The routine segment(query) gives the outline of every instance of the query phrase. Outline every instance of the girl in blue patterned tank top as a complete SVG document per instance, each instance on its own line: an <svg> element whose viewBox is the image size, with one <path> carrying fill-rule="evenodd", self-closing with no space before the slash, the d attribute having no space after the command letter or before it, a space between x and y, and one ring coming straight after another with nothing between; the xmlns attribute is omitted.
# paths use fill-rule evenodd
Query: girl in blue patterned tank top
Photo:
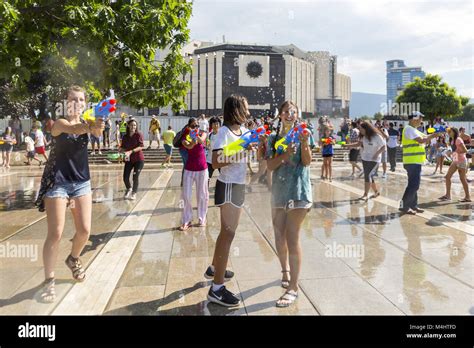
<svg viewBox="0 0 474 348"><path fill-rule="evenodd" d="M271 199L272 211L272 219L278 256L281 264L283 276L281 285L287 291L277 300L276 307L287 307L295 301L298 295L298 280L300 272L302 255L299 238L301 226L313 203L310 176L310 167L314 142L312 135L309 131L304 135L300 135L300 144L290 143L284 153L278 154L275 148L276 142L287 134L290 129L298 124L299 109L293 101L285 101L279 109L280 118L275 133L270 135L268 139L267 156L267 165L269 170L273 171L272 178L272 195Z"/></svg>

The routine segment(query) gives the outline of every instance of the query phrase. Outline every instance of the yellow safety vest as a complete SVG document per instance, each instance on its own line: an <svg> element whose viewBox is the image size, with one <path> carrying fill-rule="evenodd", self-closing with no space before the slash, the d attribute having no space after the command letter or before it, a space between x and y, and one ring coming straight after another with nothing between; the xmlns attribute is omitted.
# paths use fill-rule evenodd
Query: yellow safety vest
<svg viewBox="0 0 474 348"><path fill-rule="evenodd" d="M407 125L403 130L402 140L403 158L403 164L422 164L425 162L426 158L425 145L419 143L415 140L409 139L406 136L405 132L408 127L412 128L416 131L419 136L423 138L424 134L415 128L411 126Z"/></svg>
<svg viewBox="0 0 474 348"><path fill-rule="evenodd" d="M127 123L126 121L122 121L119 128L120 133L126 133L127 129Z"/></svg>

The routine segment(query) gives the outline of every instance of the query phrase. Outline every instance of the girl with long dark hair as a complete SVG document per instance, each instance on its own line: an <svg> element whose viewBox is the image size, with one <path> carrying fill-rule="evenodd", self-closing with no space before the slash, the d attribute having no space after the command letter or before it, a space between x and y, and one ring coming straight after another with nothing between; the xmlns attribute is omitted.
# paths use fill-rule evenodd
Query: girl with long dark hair
<svg viewBox="0 0 474 348"><path fill-rule="evenodd" d="M136 199L136 195L139 183L139 176L144 166L144 159L143 148L144 150L143 135L138 130L138 125L136 120L133 119L129 121L128 120L126 133L122 139L121 147L120 149L124 154L125 165L123 175L123 180L126 187L125 199L134 200ZM133 187L130 183L130 174L133 169Z"/></svg>
<svg viewBox="0 0 474 348"><path fill-rule="evenodd" d="M451 181L452 177L457 170L464 190L465 196L460 202L471 202L470 194L467 179L468 162L466 157L467 149L463 140L459 135L459 131L456 127L452 127L447 130L450 137L450 143L452 150L452 154L451 156L453 160L451 164L445 177L446 179L446 194L438 199L443 201L447 201L451 200Z"/></svg>
<svg viewBox="0 0 474 348"><path fill-rule="evenodd" d="M379 130L372 125L369 121L363 121L359 126L359 130L361 135L361 139L358 142L346 145L348 147L361 147L361 156L363 165L365 185L363 195L360 199L367 201L370 197L368 195L371 187L374 193L371 198L377 198L380 194L376 184L374 178L382 158L382 153L386 151L386 143L384 137Z"/></svg>

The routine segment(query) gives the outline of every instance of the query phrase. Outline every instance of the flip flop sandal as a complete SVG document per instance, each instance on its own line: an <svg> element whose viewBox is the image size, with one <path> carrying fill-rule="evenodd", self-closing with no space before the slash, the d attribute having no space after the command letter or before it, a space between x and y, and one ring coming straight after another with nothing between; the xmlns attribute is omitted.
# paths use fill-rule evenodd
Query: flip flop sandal
<svg viewBox="0 0 474 348"><path fill-rule="evenodd" d="M191 226L191 223L188 223L181 225L179 228L180 231L184 231L188 230Z"/></svg>
<svg viewBox="0 0 474 348"><path fill-rule="evenodd" d="M462 199L458 202L464 203L468 203L473 201L469 199L468 199Z"/></svg>
<svg viewBox="0 0 474 348"><path fill-rule="evenodd" d="M65 262L68 268L72 271L72 275L73 277L76 281L80 282L84 281L85 277L85 271L79 258L76 259L69 255Z"/></svg>
<svg viewBox="0 0 474 348"><path fill-rule="evenodd" d="M55 280L54 278L50 278L45 280L42 285L43 286L41 292L40 297L42 302L47 303L53 303L56 299L55 284Z"/></svg>
<svg viewBox="0 0 474 348"><path fill-rule="evenodd" d="M380 196L380 192L378 192L374 193L371 197L372 198L378 198L376 197Z"/></svg>
<svg viewBox="0 0 474 348"><path fill-rule="evenodd" d="M295 302L298 297L298 293L297 292L292 290L288 290L278 299L276 303L276 307L281 308L289 307L289 306Z"/></svg>
<svg viewBox="0 0 474 348"><path fill-rule="evenodd" d="M446 196L442 196L442 197L437 198L442 201L451 201L451 199L450 198Z"/></svg>
<svg viewBox="0 0 474 348"><path fill-rule="evenodd" d="M281 287L286 289L287 288L289 287L289 280L283 280L282 278L281 283ZM289 271L285 270L280 271L283 273L289 273Z"/></svg>

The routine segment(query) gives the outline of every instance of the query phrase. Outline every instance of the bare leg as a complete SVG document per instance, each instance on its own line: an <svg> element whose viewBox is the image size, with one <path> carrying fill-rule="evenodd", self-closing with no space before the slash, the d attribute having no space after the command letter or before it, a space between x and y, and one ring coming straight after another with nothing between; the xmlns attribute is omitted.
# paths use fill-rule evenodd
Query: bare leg
<svg viewBox="0 0 474 348"><path fill-rule="evenodd" d="M6 167L8 168L10 167L11 153L12 152L7 152L6 155Z"/></svg>
<svg viewBox="0 0 474 348"><path fill-rule="evenodd" d="M465 195L464 199L469 200L471 199L466 175L467 174L467 170L465 169L458 169L459 176L465 193Z"/></svg>
<svg viewBox="0 0 474 348"><path fill-rule="evenodd" d="M327 169L329 173L329 178L332 182L332 157L328 157L327 166L328 169Z"/></svg>
<svg viewBox="0 0 474 348"><path fill-rule="evenodd" d="M284 209L272 209L272 220L274 231L275 241L275 245L277 250L277 254L280 262L282 271L290 271L288 260L288 249L286 231L286 220L287 215ZM282 272L282 281L289 281L289 272Z"/></svg>
<svg viewBox="0 0 474 348"><path fill-rule="evenodd" d="M446 181L446 192L445 196L449 198L451 197L451 179L454 173L456 172L457 168L455 164L453 163L452 163L448 170L448 171L445 177Z"/></svg>
<svg viewBox="0 0 474 348"><path fill-rule="evenodd" d="M227 265L230 249L240 218L242 209L235 207L229 203L227 203L220 207L221 225L220 233L216 241L215 250L213 260L213 264L215 268L214 284L223 284L225 272Z"/></svg>
<svg viewBox="0 0 474 348"><path fill-rule="evenodd" d="M299 236L302 223L307 214L307 209L295 209L287 212L286 227L286 234L289 257L290 275L290 282L287 291L298 291L298 283L302 260L302 253ZM281 298L277 301L277 305L285 305L289 301Z"/></svg>
<svg viewBox="0 0 474 348"><path fill-rule="evenodd" d="M65 220L65 216L67 201L65 198L45 198L45 205L47 217L48 233L43 248L43 259L45 275L45 279L54 278L54 269L56 262L60 240L63 232Z"/></svg>
<svg viewBox="0 0 474 348"><path fill-rule="evenodd" d="M71 211L73 216L76 232L73 238L71 256L75 258L79 257L84 247L88 241L91 229L92 200L91 194L86 195L74 198L71 201Z"/></svg>

